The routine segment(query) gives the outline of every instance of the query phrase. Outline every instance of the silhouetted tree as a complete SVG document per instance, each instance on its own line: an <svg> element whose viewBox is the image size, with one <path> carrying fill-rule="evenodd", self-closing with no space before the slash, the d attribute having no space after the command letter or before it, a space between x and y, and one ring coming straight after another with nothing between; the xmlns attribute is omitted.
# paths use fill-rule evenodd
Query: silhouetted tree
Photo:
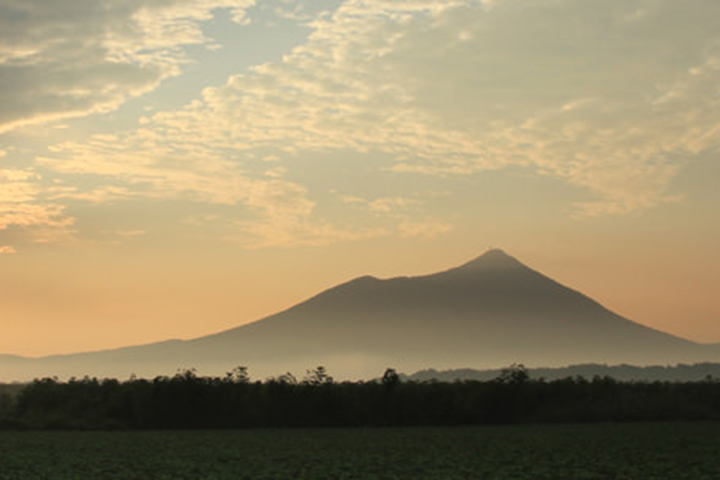
<svg viewBox="0 0 720 480"><path fill-rule="evenodd" d="M301 383L289 374L259 382L249 382L244 368L235 369L228 377L199 377L194 370L182 370L172 377L160 376L152 380L132 379L122 382L112 379L82 378L61 382L53 378L38 379L26 386L11 400L0 398L0 428L82 429L243 428L276 427L465 425L532 422L660 421L673 420L720 420L720 381L677 382L619 382L609 377L596 376L591 380L576 376L550 381L529 379L522 365L513 365L493 381L429 382L401 381L394 369L387 369L380 381L335 383L322 366L310 371Z"/></svg>
<svg viewBox="0 0 720 480"><path fill-rule="evenodd" d="M248 383L250 380L248 372L248 367L244 366L237 366L231 371L226 373L225 381L231 383Z"/></svg>
<svg viewBox="0 0 720 480"><path fill-rule="evenodd" d="M396 389L400 383L400 378L395 369L391 368L387 368L382 377L381 382L386 393L391 393L396 390Z"/></svg>
<svg viewBox="0 0 720 480"><path fill-rule="evenodd" d="M511 366L502 370L500 376L496 380L500 383L504 383L521 384L525 383L530 379L529 374L526 368L523 364L512 364Z"/></svg>
<svg viewBox="0 0 720 480"><path fill-rule="evenodd" d="M306 375L303 379L303 383L307 385L315 385L332 384L334 380L327 372L324 366L319 366L312 370L307 370Z"/></svg>
<svg viewBox="0 0 720 480"><path fill-rule="evenodd" d="M277 377L273 378L271 378L271 381L275 381L275 382L287 385L297 385L298 383L297 379L292 373L288 372L286 372L286 373Z"/></svg>

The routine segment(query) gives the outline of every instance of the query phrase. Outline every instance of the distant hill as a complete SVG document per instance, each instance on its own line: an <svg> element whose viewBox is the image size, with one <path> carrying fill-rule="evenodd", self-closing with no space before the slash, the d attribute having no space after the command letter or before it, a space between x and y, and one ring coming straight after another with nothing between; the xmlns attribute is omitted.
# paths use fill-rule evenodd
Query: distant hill
<svg viewBox="0 0 720 480"><path fill-rule="evenodd" d="M564 286L528 267L500 250L492 250L470 262L443 272L424 276L380 279L364 276L332 288L286 310L258 321L219 333L187 341L177 340L113 350L30 359L0 359L0 380L6 381L47 375L148 376L174 373L177 368L195 367L202 373L215 374L240 365L249 366L252 375L262 378L291 371L302 375L306 369L322 364L337 378L370 378L379 375L389 366L405 372L432 368L443 370L462 368L488 369L522 362L527 365L557 366L592 363L613 364L662 365L720 360L720 348L700 345L625 319L580 293Z"/></svg>
<svg viewBox="0 0 720 480"><path fill-rule="evenodd" d="M567 378L582 377L591 381L595 376L604 377L610 377L618 381L677 382L689 382L702 381L707 379L720 380L720 363L699 363L690 365L682 364L671 366L648 366L616 365L612 366L595 364L576 365L556 368L531 368L526 371L531 379L544 379L549 381ZM431 369L420 371L410 375L399 375L403 381L431 381L435 380L445 382L464 381L468 380L485 381L496 379L503 373L503 369L475 370L467 368L441 371Z"/></svg>

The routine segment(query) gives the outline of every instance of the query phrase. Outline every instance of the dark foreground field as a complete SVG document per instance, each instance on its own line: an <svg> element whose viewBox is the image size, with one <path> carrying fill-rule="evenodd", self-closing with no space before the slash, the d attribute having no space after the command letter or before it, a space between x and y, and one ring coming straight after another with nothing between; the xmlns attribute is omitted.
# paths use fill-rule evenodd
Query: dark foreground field
<svg viewBox="0 0 720 480"><path fill-rule="evenodd" d="M249 430L239 431L61 432L0 432L0 479L293 479L479 479L588 480L592 479L637 480L717 480L720 476L720 423L662 423L658 424L607 424L388 429Z"/></svg>

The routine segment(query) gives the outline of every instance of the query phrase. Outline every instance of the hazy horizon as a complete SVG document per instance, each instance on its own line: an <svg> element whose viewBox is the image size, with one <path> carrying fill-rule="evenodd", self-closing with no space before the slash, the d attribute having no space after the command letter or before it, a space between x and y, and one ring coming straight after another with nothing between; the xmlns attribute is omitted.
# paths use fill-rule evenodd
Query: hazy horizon
<svg viewBox="0 0 720 480"><path fill-rule="evenodd" d="M557 282L496 248L467 263L427 275L381 279L367 275L335 286L263 320L187 341L168 341L116 349L30 359L5 357L0 364L0 377L17 381L53 376L61 378L84 377L149 378L190 369L206 375L223 375L239 365L247 366L255 378L269 378L285 371L300 377L311 366L323 365L339 380L372 379L390 367L409 373L430 369L449 370L461 368L492 369L521 363L530 367L565 367L575 365L629 365L662 366L719 361L720 345L705 346L641 325L616 314L580 292Z"/></svg>
<svg viewBox="0 0 720 480"><path fill-rule="evenodd" d="M0 354L35 356L90 351L207 335L270 316L333 286L364 275L386 278L426 274L464 264L494 246L634 322L700 343L720 343L720 270L717 180L720 176L720 5L717 1L571 0L204 0L77 1L0 1L0 328Z"/></svg>

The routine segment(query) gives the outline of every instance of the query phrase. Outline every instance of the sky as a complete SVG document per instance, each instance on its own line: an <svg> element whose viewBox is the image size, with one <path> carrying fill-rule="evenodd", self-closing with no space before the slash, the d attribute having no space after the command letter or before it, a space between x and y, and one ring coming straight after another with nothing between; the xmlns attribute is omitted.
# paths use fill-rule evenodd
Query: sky
<svg viewBox="0 0 720 480"><path fill-rule="evenodd" d="M699 342L720 342L720 188L720 2L714 0L125 0L0 0L0 353L34 356L110 348L176 338L192 338L234 327L282 310L331 286L367 274L382 278L430 273L459 265L495 247L632 320Z"/></svg>

